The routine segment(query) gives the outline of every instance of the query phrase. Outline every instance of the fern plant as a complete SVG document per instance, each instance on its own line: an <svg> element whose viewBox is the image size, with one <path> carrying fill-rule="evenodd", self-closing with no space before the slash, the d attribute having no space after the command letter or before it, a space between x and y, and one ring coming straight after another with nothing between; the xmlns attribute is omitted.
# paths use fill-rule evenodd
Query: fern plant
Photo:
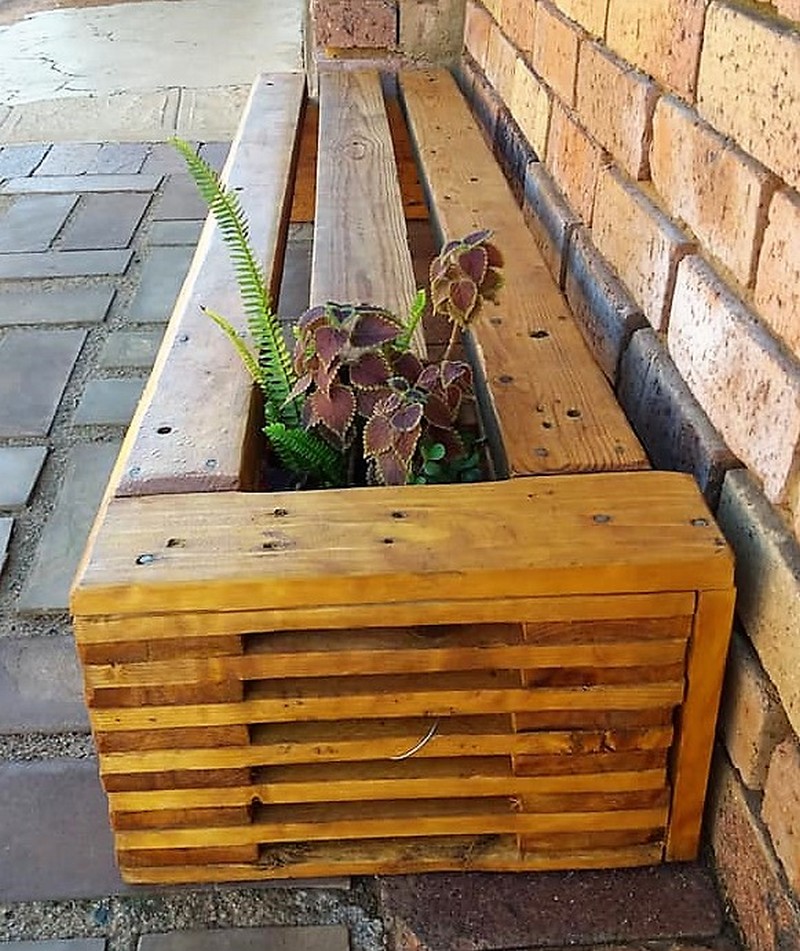
<svg viewBox="0 0 800 951"><path fill-rule="evenodd" d="M188 169L218 226L234 267L252 347L248 345L225 317L204 306L204 311L225 333L236 349L246 368L264 395L265 433L283 466L305 474L326 485L340 485L343 479L344 467L342 456L316 434L303 427L303 399L292 394L297 378L278 317L272 308L264 270L258 264L251 245L247 221L235 191L223 186L216 171L197 154L190 144L174 137L171 142L184 158Z"/></svg>

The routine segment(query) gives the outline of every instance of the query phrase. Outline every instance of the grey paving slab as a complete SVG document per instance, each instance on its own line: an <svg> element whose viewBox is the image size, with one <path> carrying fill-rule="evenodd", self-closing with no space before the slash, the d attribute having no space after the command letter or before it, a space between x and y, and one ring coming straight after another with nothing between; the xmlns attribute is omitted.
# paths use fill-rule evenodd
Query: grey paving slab
<svg viewBox="0 0 800 951"><path fill-rule="evenodd" d="M98 152L86 169L86 174L135 174L139 173L149 152L149 147L147 143L122 142L112 143L102 143Z"/></svg>
<svg viewBox="0 0 800 951"><path fill-rule="evenodd" d="M204 220L184 219L186 220L162 220L153 222L148 233L147 240L150 245L168 246L173 245L196 245L198 241L204 224Z"/></svg>
<svg viewBox="0 0 800 951"><path fill-rule="evenodd" d="M130 175L108 175L104 174L92 175L67 176L17 177L11 179L0 189L0 193L11 194L27 193L116 192L125 191L142 192L153 191L158 187L161 177L157 175L140 174Z"/></svg>
<svg viewBox="0 0 800 951"><path fill-rule="evenodd" d="M45 158L35 172L35 176L74 176L86 173L91 163L96 157L100 149L100 143L61 143L53 145Z"/></svg>
<svg viewBox="0 0 800 951"><path fill-rule="evenodd" d="M76 938L74 939L52 939L33 941L17 941L7 944L0 945L8 951L104 951L105 945L105 939L99 938Z"/></svg>
<svg viewBox="0 0 800 951"><path fill-rule="evenodd" d="M294 237L290 235L286 249L284 267L278 301L278 314L282 319L298 318L309 306L312 255L313 241L302 237Z"/></svg>
<svg viewBox="0 0 800 951"><path fill-rule="evenodd" d="M0 638L0 734L55 734L63 732L89 732L89 722L83 698L82 677L76 656L73 637L64 635L41 635L21 638Z"/></svg>
<svg viewBox="0 0 800 951"><path fill-rule="evenodd" d="M230 142L208 142L202 144L198 153L205 161L220 173L230 150Z"/></svg>
<svg viewBox="0 0 800 951"><path fill-rule="evenodd" d="M198 219L206 216L208 210L206 205L199 193L193 180L187 174L171 174L163 186L161 195L153 213L154 220Z"/></svg>
<svg viewBox="0 0 800 951"><path fill-rule="evenodd" d="M73 425L111 425L128 426L145 385L144 379L89 380L73 418Z"/></svg>
<svg viewBox="0 0 800 951"><path fill-rule="evenodd" d="M59 250L115 249L128 247L150 201L149 193L102 193L82 196L75 214L59 245Z"/></svg>
<svg viewBox="0 0 800 951"><path fill-rule="evenodd" d="M4 517L0 519L0 571L1 573L5 565L7 557L7 553L13 527L13 518Z"/></svg>
<svg viewBox="0 0 800 951"><path fill-rule="evenodd" d="M36 253L0 254L0 279L41 279L63 277L117 275L123 274L129 265L132 255L132 250L94 250L90 251L52 251Z"/></svg>
<svg viewBox="0 0 800 951"><path fill-rule="evenodd" d="M268 927L264 928L224 929L213 931L182 931L160 934L143 935L139 940L138 951L349 951L350 946L347 927L334 925L327 926Z"/></svg>
<svg viewBox="0 0 800 951"><path fill-rule="evenodd" d="M49 325L61 323L80 323L95 324L104 321L115 294L114 287L84 286L64 288L44 288L32 290L0 292L0 327L18 325Z"/></svg>
<svg viewBox="0 0 800 951"><path fill-rule="evenodd" d="M55 759L24 763L0 763L0 841L3 855L0 864L0 901L60 900L101 896L127 891L114 864L112 840L108 822L106 801L99 782L96 763L92 760Z"/></svg>
<svg viewBox="0 0 800 951"><path fill-rule="evenodd" d="M18 178L30 175L46 155L50 146L46 144L36 145L8 145L0 148L0 179Z"/></svg>
<svg viewBox="0 0 800 951"><path fill-rule="evenodd" d="M141 172L149 174L169 174L175 172L186 172L185 162L181 155L171 144L164 142L151 143L148 155L142 167ZM197 148L198 142L189 143Z"/></svg>
<svg viewBox="0 0 800 951"><path fill-rule="evenodd" d="M0 509L17 509L23 507L28 501L38 478L47 455L47 448L43 446L33 446L29 447L0 447Z"/></svg>
<svg viewBox="0 0 800 951"><path fill-rule="evenodd" d="M39 541L34 560L17 603L18 608L24 612L52 612L63 611L67 608L69 589L95 515L119 449L120 443L82 444L70 449L61 487L52 512Z"/></svg>
<svg viewBox="0 0 800 951"><path fill-rule="evenodd" d="M71 194L57 195L22 195L17 198L9 209L0 219L0 252L29 252L46 251L61 228L78 200L77 195Z"/></svg>
<svg viewBox="0 0 800 951"><path fill-rule="evenodd" d="M145 261L141 274L139 287L131 303L128 314L131 320L144 323L166 321L169 317L193 256L194 248L189 246L159 248L155 251L151 251Z"/></svg>
<svg viewBox="0 0 800 951"><path fill-rule="evenodd" d="M123 369L127 368L148 369L152 367L154 361L163 336L163 329L137 331L116 331L107 338L98 358L98 367L105 369Z"/></svg>
<svg viewBox="0 0 800 951"><path fill-rule="evenodd" d="M47 435L68 379L87 334L87 330L10 330L0 342L0 437L42 437Z"/></svg>

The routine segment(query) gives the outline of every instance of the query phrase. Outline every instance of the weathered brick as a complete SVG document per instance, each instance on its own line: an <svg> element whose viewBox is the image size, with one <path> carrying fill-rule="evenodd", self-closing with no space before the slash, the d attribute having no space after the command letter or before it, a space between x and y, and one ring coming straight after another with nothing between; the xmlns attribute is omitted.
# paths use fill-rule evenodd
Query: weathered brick
<svg viewBox="0 0 800 951"><path fill-rule="evenodd" d="M653 183L671 214L685 222L708 250L724 264L744 286L750 285L754 277L757 247L764 224L766 208L775 183L773 178L759 165L700 120L695 112L674 98L666 96L658 102L653 121L653 139L650 161Z"/></svg>
<svg viewBox="0 0 800 951"><path fill-rule="evenodd" d="M502 32L497 24L492 24L488 41L486 62L484 69L487 78L505 104L510 101L512 94L517 57L516 50Z"/></svg>
<svg viewBox="0 0 800 951"><path fill-rule="evenodd" d="M652 116L658 94L655 84L645 76L615 58L597 43L584 43L581 49L577 82L577 112L587 129L633 179L648 178L648 150L650 142Z"/></svg>
<svg viewBox="0 0 800 951"><path fill-rule="evenodd" d="M580 25L594 37L602 38L605 34L605 28L608 5L608 0L553 0L557 8L568 17Z"/></svg>
<svg viewBox="0 0 800 951"><path fill-rule="evenodd" d="M773 845L786 873L788 880L796 895L800 896L800 748L794 737L789 737L775 749L769 767L762 809L762 817L768 829Z"/></svg>
<svg viewBox="0 0 800 951"><path fill-rule="evenodd" d="M492 20L488 12L474 0L468 0L466 8L464 42L465 48L482 69L485 67L487 52Z"/></svg>
<svg viewBox="0 0 800 951"><path fill-rule="evenodd" d="M800 142L800 33L776 18L764 17L752 8L731 6L718 0L713 0L708 9L698 85L698 107L702 115L719 131L733 138L748 152L774 171L795 189L800 188L800 164L797 159Z"/></svg>
<svg viewBox="0 0 800 951"><path fill-rule="evenodd" d="M700 257L691 256L683 259L679 266L669 325L669 348L674 360L707 413L733 451L762 479L768 499L781 502L794 469L797 449L800 444L800 374L797 367L756 318L730 291Z"/></svg>
<svg viewBox="0 0 800 951"><path fill-rule="evenodd" d="M783 16L796 21L800 21L800 0L776 0L777 11Z"/></svg>
<svg viewBox="0 0 800 951"><path fill-rule="evenodd" d="M546 166L574 210L587 225L591 224L597 182L604 156L602 149L585 131L581 125L557 102L553 102L546 154Z"/></svg>
<svg viewBox="0 0 800 951"><path fill-rule="evenodd" d="M778 514L765 498L748 472L739 470L727 473L716 517L736 555L737 612L765 670L774 685L794 731L800 732L800 564L800 547Z"/></svg>
<svg viewBox="0 0 800 951"><path fill-rule="evenodd" d="M623 58L650 75L670 89L691 100L694 95L698 60L703 39L703 19L707 0L646 0L610 0L607 21L606 39L608 46Z"/></svg>
<svg viewBox="0 0 800 951"><path fill-rule="evenodd" d="M773 750L790 732L789 724L774 687L769 681L752 649L742 634L734 632L728 659L722 706L719 719L721 733L729 756L745 784L752 789L762 789Z"/></svg>
<svg viewBox="0 0 800 951"><path fill-rule="evenodd" d="M535 70L564 102L571 107L574 103L580 34L577 28L559 14L557 10L546 0L540 0L536 10L532 56L532 63Z"/></svg>
<svg viewBox="0 0 800 951"><path fill-rule="evenodd" d="M87 250L103 248L124 248L128 246L143 216L150 199L149 194L133 193L83 195L79 206L59 244L60 250Z"/></svg>
<svg viewBox="0 0 800 951"><path fill-rule="evenodd" d="M429 61L440 62L450 59L459 53L462 47L464 32L464 9L463 0L417 0L416 4L402 3L399 10L399 45L404 55Z"/></svg>
<svg viewBox="0 0 800 951"><path fill-rule="evenodd" d="M755 303L760 312L772 329L796 355L800 357L800 243L800 195L786 191L779 191L774 194L769 213L769 220L760 254L755 291Z"/></svg>
<svg viewBox="0 0 800 951"><path fill-rule="evenodd" d="M659 331L666 328L677 265L681 258L692 250L694 245L680 229L656 207L644 192L615 168L605 168L600 174L594 208L593 241L615 268L652 325Z"/></svg>
<svg viewBox="0 0 800 951"><path fill-rule="evenodd" d="M531 70L522 57L517 57L511 95L508 104L511 113L538 158L545 157L551 106L550 96L546 88Z"/></svg>
<svg viewBox="0 0 800 951"><path fill-rule="evenodd" d="M634 333L622 357L617 387L618 398L653 464L660 469L677 470L692 474L712 508L716 506L727 471L739 463L710 422L670 358L661 339L650 327Z"/></svg>
<svg viewBox="0 0 800 951"><path fill-rule="evenodd" d="M500 21L504 30L515 47L525 55L529 56L532 50L534 33L536 0L503 0L500 11Z"/></svg>
<svg viewBox="0 0 800 951"><path fill-rule="evenodd" d="M565 282L565 293L573 313L599 365L610 380L615 380L620 356L634 330L646 323L644 316L592 243L589 231L579 226L572 231L567 252Z"/></svg>
<svg viewBox="0 0 800 951"><path fill-rule="evenodd" d="M782 881L780 871L762 829L750 810L745 793L729 764L721 757L714 770L713 793L710 805L712 846L714 851L716 872L725 898L731 902L744 938L744 946L751 951L786 951L800 947L800 922Z"/></svg>
<svg viewBox="0 0 800 951"><path fill-rule="evenodd" d="M565 278L568 241L571 232L580 222L555 185L541 162L535 161L529 163L526 171L523 210L528 226L554 278L563 287Z"/></svg>
<svg viewBox="0 0 800 951"><path fill-rule="evenodd" d="M77 195L21 195L0 219L0 253L13 252L42 252L47 250L62 227L77 201Z"/></svg>
<svg viewBox="0 0 800 951"><path fill-rule="evenodd" d="M396 45L398 26L398 12L395 0L315 0L312 9L312 17L316 46L336 48L368 48L391 49Z"/></svg>

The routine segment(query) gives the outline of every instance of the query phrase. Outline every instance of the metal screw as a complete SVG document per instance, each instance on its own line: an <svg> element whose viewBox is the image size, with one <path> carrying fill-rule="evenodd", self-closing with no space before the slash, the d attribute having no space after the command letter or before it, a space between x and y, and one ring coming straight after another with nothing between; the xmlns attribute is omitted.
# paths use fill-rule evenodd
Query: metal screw
<svg viewBox="0 0 800 951"><path fill-rule="evenodd" d="M691 525L695 527L706 527L709 525L709 521L705 518L696 518L691 520Z"/></svg>
<svg viewBox="0 0 800 951"><path fill-rule="evenodd" d="M141 473L141 468L138 466L132 466L128 471L129 476L132 478L137 478Z"/></svg>
<svg viewBox="0 0 800 951"><path fill-rule="evenodd" d="M136 565L145 565L153 563L156 559L155 555L151 553L143 553L138 556L135 560Z"/></svg>
<svg viewBox="0 0 800 951"><path fill-rule="evenodd" d="M593 515L593 521L598 524L602 524L610 522L612 520L610 515L601 513Z"/></svg>
<svg viewBox="0 0 800 951"><path fill-rule="evenodd" d="M205 468L209 469L213 469L217 467L218 463L216 459L211 458L206 460L205 464Z"/></svg>
<svg viewBox="0 0 800 951"><path fill-rule="evenodd" d="M189 338L189 334L183 333L178 336L178 342L183 343L188 342Z"/></svg>
<svg viewBox="0 0 800 951"><path fill-rule="evenodd" d="M549 450L543 447L537 447L534 451L536 456L543 458L549 456Z"/></svg>

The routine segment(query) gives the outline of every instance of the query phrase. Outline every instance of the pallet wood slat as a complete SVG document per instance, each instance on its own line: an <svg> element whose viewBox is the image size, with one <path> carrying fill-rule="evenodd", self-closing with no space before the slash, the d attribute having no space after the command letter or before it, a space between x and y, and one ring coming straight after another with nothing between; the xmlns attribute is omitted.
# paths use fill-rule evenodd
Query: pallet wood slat
<svg viewBox="0 0 800 951"><path fill-rule="evenodd" d="M247 492L254 451L237 424L211 436L205 409L184 460L160 454L132 477L130 454L153 447L148 433L161 397L197 390L190 364L173 362L187 335L203 334L205 354L235 364L212 324L186 323L199 301L236 316L230 273L208 225L86 552L72 596L76 637L120 866L130 883L168 884L462 869L501 871L614 867L689 858L696 848L731 608L732 559L690 477L652 471L536 252L517 207L451 80L440 71L401 76L402 101L420 167L410 170L400 104L385 100L375 71L346 71L322 76L320 111L304 104L302 77L264 77L257 84L225 172L242 190L273 290L277 286L288 214L315 219L311 300L370 301L404 313L415 290L405 219L423 214L418 179L426 186L434 227L450 237L490 225L508 258L506 293L474 338L512 480L473 485L411 486L283 493ZM238 406L244 420L253 391L235 368ZM318 173L305 173L316 154ZM207 294L225 288L217 304Z"/></svg>

